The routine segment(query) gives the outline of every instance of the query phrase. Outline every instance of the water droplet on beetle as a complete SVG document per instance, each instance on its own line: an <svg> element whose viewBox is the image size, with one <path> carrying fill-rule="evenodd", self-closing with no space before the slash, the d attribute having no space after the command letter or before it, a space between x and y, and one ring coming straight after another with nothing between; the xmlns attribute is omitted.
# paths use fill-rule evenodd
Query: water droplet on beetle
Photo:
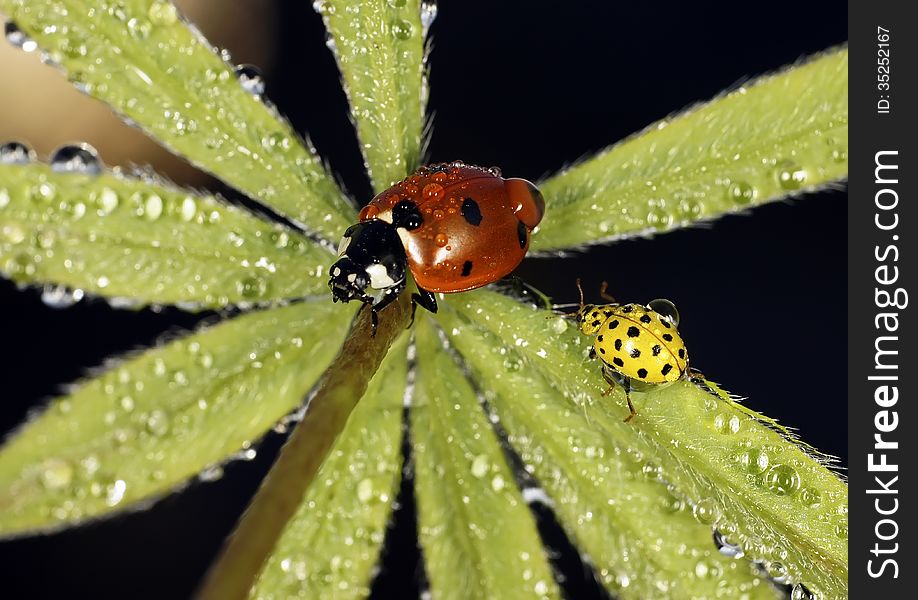
<svg viewBox="0 0 918 600"><path fill-rule="evenodd" d="M733 544L729 542L721 531L716 528L713 533L713 538L715 545L720 553L725 556L732 558L740 558L744 556L744 552L742 546L737 544Z"/></svg>
<svg viewBox="0 0 918 600"><path fill-rule="evenodd" d="M265 91L265 83L261 71L253 65L247 64L241 64L236 67L234 72L242 88L248 93L254 96L259 97L263 95Z"/></svg>
<svg viewBox="0 0 918 600"><path fill-rule="evenodd" d="M11 141L0 145L0 164L5 164L20 165L30 163L35 157L35 152L29 146L17 141Z"/></svg>
<svg viewBox="0 0 918 600"><path fill-rule="evenodd" d="M5 36L8 42L13 46L27 52L31 52L37 49L37 43L17 26L12 20L6 22L4 27L5 31Z"/></svg>
<svg viewBox="0 0 918 600"><path fill-rule="evenodd" d="M73 173L91 175L99 175L102 170L102 164L95 149L87 143L67 145L61 147L54 151L50 159L50 164L52 171L62 173Z"/></svg>
<svg viewBox="0 0 918 600"><path fill-rule="evenodd" d="M674 326L678 327L680 320L680 316L675 304L666 299L655 299L648 302L647 306L662 317L666 319Z"/></svg>

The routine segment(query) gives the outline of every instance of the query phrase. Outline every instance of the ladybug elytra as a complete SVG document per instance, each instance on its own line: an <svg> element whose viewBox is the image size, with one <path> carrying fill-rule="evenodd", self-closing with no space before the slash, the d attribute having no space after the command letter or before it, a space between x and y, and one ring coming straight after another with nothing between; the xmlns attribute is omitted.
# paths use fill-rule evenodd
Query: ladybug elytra
<svg viewBox="0 0 918 600"><path fill-rule="evenodd" d="M580 308L574 316L583 335L596 336L589 355L601 359L603 377L610 385L609 394L616 384L621 385L625 391L630 414L624 421L630 421L636 413L630 398L630 392L668 385L681 379L688 370L688 352L677 328L680 315L671 301L663 299L653 300L646 305L634 304L620 304L592 305L584 304L581 290ZM614 302L613 298L605 294L606 284L602 284L601 295Z"/></svg>
<svg viewBox="0 0 918 600"><path fill-rule="evenodd" d="M345 230L338 251L339 259L331 266L329 284L335 301L357 300L371 306L374 328L377 321L377 313L394 300L407 284L407 274L410 270L419 291L412 295L413 309L418 304L432 312L438 312L435 294L467 291L497 281L515 269L526 254L532 230L538 225L544 212L544 201L536 186L523 179L502 179L499 170L472 166L457 161L426 166L372 199L360 212L359 222Z"/></svg>

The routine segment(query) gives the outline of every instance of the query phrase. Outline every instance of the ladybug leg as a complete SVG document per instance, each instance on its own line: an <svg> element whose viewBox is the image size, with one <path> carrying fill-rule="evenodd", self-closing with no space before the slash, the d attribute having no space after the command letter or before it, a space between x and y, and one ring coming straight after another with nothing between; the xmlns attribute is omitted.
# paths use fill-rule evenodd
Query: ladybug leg
<svg viewBox="0 0 918 600"><path fill-rule="evenodd" d="M597 354L594 346L591 345L589 351L589 358L592 360L596 358Z"/></svg>
<svg viewBox="0 0 918 600"><path fill-rule="evenodd" d="M411 318L408 327L413 326L417 306L419 305L432 313L436 314L438 310L435 294L418 287L418 293L413 293L411 298L412 302Z"/></svg>
<svg viewBox="0 0 918 600"><path fill-rule="evenodd" d="M372 298L362 300L363 304L360 310L367 308L371 311L371 337L375 337L376 332L378 324L378 316L377 309L373 306L373 302Z"/></svg>
<svg viewBox="0 0 918 600"><path fill-rule="evenodd" d="M630 397L631 387L631 381L627 377L617 376L614 372L610 372L608 368L604 367L602 371L603 377L610 386L603 394L604 397L612 393L615 388L616 384L620 384L623 388L626 394L626 399L630 414L624 420L624 422L630 422L637 414Z"/></svg>
<svg viewBox="0 0 918 600"><path fill-rule="evenodd" d="M405 287L405 283L404 282L394 287L387 289L381 300L377 304L373 305L373 297L366 296L360 300L369 305L372 312L371 317L371 325L372 323L371 335L375 337L378 321L378 313L394 301Z"/></svg>

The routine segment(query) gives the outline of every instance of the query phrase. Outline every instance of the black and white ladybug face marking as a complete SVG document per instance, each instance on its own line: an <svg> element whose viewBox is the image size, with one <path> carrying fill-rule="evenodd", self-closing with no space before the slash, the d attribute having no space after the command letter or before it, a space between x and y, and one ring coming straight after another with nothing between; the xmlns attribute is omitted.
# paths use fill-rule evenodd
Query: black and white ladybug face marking
<svg viewBox="0 0 918 600"><path fill-rule="evenodd" d="M394 226L382 220L375 220L357 223L346 230L339 245L339 260L331 266L329 284L335 301L347 302L354 299L369 303L374 301L373 295L367 293L367 288L382 290L387 294L397 293L405 287L406 269L406 260L404 248Z"/></svg>

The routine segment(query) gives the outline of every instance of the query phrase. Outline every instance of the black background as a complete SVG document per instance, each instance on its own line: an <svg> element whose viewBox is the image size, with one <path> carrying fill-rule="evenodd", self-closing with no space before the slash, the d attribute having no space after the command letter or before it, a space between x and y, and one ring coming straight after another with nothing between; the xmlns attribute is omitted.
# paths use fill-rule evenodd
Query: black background
<svg viewBox="0 0 918 600"><path fill-rule="evenodd" d="M442 2L434 28L430 105L436 114L429 158L502 166L504 174L536 180L671 113L745 80L847 40L846 5L838 2L698 3L626 3L488 2ZM664 296L676 302L682 314L682 330L696 366L730 390L749 397L748 405L797 428L806 441L846 462L846 192L826 191L724 218L711 225L593 249L573 259L528 259L518 274L562 303L576 300L573 278L580 275L589 291L607 278L617 298L636 302ZM0 543L4 587L37 597L185 597L191 592L267 468L281 440L272 435L253 462L230 465L224 480L195 485L148 510L53 536ZM200 317L173 311L117 311L96 300L60 312L43 306L36 291L17 292L7 281L0 283L0 375L5 383L0 406L0 433L12 430L35 406L108 356L151 343L164 331L192 326ZM268 95L301 131L307 132L355 197L364 203L370 195L334 62L324 45L323 25L306 0L283 3L280 64L268 77ZM398 540L389 553L379 597L410 595L417 586L407 518Z"/></svg>

